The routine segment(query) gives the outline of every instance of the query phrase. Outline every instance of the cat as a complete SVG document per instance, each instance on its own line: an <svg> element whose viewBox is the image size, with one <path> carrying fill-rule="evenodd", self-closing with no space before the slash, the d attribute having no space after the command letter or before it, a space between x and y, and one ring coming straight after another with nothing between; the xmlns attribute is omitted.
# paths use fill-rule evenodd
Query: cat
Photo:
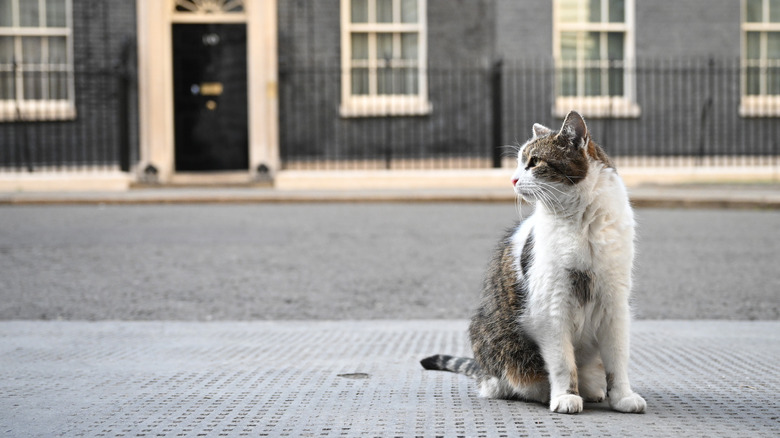
<svg viewBox="0 0 780 438"><path fill-rule="evenodd" d="M475 359L438 355L423 359L421 363L425 369L457 372L477 378L480 396L490 398L513 398L548 403L551 412L578 413L583 410L583 401L598 402L608 399L611 408L619 412L644 413L646 401L631 389L628 376L630 308L629 299L632 283L635 224L626 189L612 162L603 149L594 142L581 115L572 111L566 117L559 132L538 124L533 125L533 137L518 149L518 167L511 178L515 193L535 206L534 213L509 231L499 244L484 280L480 305L470 323L469 334Z"/></svg>

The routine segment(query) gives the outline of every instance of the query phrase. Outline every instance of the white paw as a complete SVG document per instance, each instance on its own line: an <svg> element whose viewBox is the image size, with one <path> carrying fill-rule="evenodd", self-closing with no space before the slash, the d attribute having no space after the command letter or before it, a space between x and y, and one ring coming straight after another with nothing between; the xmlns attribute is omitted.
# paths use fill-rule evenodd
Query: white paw
<svg viewBox="0 0 780 438"><path fill-rule="evenodd" d="M630 394L621 398L614 398L610 397L610 404L611 408L617 411L627 413L644 413L646 409L646 402L642 397L635 393L630 393Z"/></svg>
<svg viewBox="0 0 780 438"><path fill-rule="evenodd" d="M551 399L550 408L552 412L572 414L578 413L583 410L583 400L580 396L571 394L565 394Z"/></svg>

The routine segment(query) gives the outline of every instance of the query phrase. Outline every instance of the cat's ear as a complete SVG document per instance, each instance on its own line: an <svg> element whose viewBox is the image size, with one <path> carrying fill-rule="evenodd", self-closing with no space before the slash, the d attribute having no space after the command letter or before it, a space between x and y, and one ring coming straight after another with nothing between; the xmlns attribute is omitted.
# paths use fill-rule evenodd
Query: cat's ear
<svg viewBox="0 0 780 438"><path fill-rule="evenodd" d="M553 131L552 130L540 124L536 123L533 126L533 132L534 138L537 138L548 134Z"/></svg>
<svg viewBox="0 0 780 438"><path fill-rule="evenodd" d="M581 147L587 144L589 132L584 120L580 114L575 111L570 111L567 115L564 121L558 136L566 139L572 145L577 148Z"/></svg>

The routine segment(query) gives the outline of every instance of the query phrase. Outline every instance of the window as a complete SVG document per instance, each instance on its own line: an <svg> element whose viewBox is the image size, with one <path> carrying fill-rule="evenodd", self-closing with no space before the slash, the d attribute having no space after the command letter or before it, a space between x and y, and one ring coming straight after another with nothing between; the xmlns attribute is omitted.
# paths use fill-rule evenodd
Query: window
<svg viewBox="0 0 780 438"><path fill-rule="evenodd" d="M245 13L244 0L213 0L209 1L197 0L174 0L174 13L180 13L198 15L202 15L207 14L211 16L225 14L241 14Z"/></svg>
<svg viewBox="0 0 780 438"><path fill-rule="evenodd" d="M71 4L70 0L0 0L0 121L69 119L75 117L73 72L72 61Z"/></svg>
<svg viewBox="0 0 780 438"><path fill-rule="evenodd" d="M556 0L554 4L554 43L553 47L556 71L556 101L554 111L556 116L562 117L572 109L576 109L591 117L638 117L640 108L634 103L633 46L633 0Z"/></svg>
<svg viewBox="0 0 780 438"><path fill-rule="evenodd" d="M427 100L426 57L426 0L342 0L342 96L341 115L347 116L417 115L430 113L430 105Z"/></svg>
<svg viewBox="0 0 780 438"><path fill-rule="evenodd" d="M780 116L780 0L745 0L743 4L742 37L742 97L740 112L743 116Z"/></svg>

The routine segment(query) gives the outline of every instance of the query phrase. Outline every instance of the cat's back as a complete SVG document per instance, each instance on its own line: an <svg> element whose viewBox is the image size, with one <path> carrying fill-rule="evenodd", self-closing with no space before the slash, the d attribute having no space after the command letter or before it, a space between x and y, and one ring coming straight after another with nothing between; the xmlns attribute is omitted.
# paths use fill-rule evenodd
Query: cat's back
<svg viewBox="0 0 780 438"><path fill-rule="evenodd" d="M528 273L530 267L534 244L532 230L535 217L531 216L524 221L518 222L507 230L496 246L492 257L487 268L483 284L482 293L483 304L479 307L486 307L493 312L506 308L514 312L522 310L527 291L523 279Z"/></svg>
<svg viewBox="0 0 780 438"><path fill-rule="evenodd" d="M532 216L508 230L495 248L493 256L488 266L483 284L481 302L470 323L469 332L476 360L489 375L501 375L511 363L523 362L537 365L529 368L538 368L541 373L543 369L543 363L538 353L538 348L523 332L517 317L525 313L528 300L527 283L523 280L531 266L534 241L532 229L534 221Z"/></svg>

